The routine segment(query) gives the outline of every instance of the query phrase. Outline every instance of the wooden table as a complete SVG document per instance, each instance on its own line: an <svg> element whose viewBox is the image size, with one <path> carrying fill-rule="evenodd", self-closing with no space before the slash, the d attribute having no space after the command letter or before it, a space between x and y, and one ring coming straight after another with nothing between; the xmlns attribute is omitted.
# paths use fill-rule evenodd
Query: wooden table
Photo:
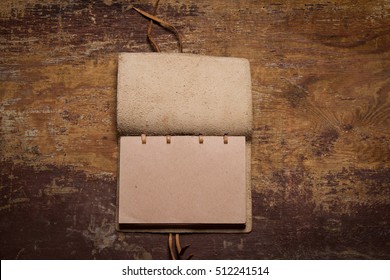
<svg viewBox="0 0 390 280"><path fill-rule="evenodd" d="M173 23L183 36L184 52L220 56L234 56L248 58L251 64L254 108L254 127L252 161L252 176L254 228L251 234L194 234L182 236L182 244L191 244L190 250L196 259L389 259L390 252L390 6L388 1L304 1L162 1L157 12L158 16ZM0 259L168 259L167 235L153 234L124 234L115 231L116 194L118 149L116 127L116 84L117 56L119 52L150 52L151 48L146 39L148 21L134 11L125 11L128 1L101 1L8 0L0 2L0 64L0 149L1 153L0 210ZM163 52L177 52L177 42L173 34L159 27L154 27L153 35ZM154 1L132 1L136 7L148 12L153 12Z"/></svg>

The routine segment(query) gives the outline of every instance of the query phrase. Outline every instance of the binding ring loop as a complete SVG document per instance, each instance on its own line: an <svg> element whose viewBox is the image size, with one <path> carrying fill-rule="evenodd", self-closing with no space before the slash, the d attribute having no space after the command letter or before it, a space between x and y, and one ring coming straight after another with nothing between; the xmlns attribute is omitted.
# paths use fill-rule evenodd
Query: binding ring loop
<svg viewBox="0 0 390 280"><path fill-rule="evenodd" d="M171 137L172 136L168 135L166 137L166 142L167 144L171 144Z"/></svg>
<svg viewBox="0 0 390 280"><path fill-rule="evenodd" d="M201 133L199 136L199 144L203 144L204 140L203 136Z"/></svg>
<svg viewBox="0 0 390 280"><path fill-rule="evenodd" d="M141 134L141 138L142 144L146 144L146 135L145 134Z"/></svg>
<svg viewBox="0 0 390 280"><path fill-rule="evenodd" d="M224 144L228 144L228 138L227 134L224 134L223 138Z"/></svg>

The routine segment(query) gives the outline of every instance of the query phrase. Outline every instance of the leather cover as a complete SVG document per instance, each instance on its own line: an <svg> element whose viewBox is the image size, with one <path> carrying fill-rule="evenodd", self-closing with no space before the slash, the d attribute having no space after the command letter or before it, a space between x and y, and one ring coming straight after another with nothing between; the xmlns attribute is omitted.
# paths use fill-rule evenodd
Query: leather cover
<svg viewBox="0 0 390 280"><path fill-rule="evenodd" d="M252 105L250 69L248 60L240 58L215 57L187 54L157 53L121 53L119 56L118 73L117 104L117 125L120 135L139 135L143 133L147 135L213 135L220 136L225 134L250 137L252 132Z"/></svg>

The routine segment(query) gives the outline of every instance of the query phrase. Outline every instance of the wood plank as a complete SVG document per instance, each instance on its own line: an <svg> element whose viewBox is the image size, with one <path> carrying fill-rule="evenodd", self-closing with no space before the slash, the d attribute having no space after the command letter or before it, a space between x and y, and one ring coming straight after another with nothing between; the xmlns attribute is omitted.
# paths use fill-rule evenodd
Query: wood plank
<svg viewBox="0 0 390 280"><path fill-rule="evenodd" d="M242 57L250 59L254 94L254 129L252 152L254 221L253 232L247 235L194 234L183 236L182 244L192 243L190 250L195 254L194 259L261 259L267 258L320 259L385 259L389 259L390 181L390 7L388 1L302 1L168 1L161 1L157 15L173 23L183 36L184 52L210 55ZM126 1L100 1L6 0L0 2L0 86L0 179L0 258L5 259L89 258L108 259L169 258L166 235L116 233L114 228L117 170L117 143L115 111L117 52L148 52L152 50L145 39L148 21L133 11L124 11ZM162 51L176 52L178 47L173 34L155 26L153 34ZM154 1L133 1L135 6L152 13Z"/></svg>

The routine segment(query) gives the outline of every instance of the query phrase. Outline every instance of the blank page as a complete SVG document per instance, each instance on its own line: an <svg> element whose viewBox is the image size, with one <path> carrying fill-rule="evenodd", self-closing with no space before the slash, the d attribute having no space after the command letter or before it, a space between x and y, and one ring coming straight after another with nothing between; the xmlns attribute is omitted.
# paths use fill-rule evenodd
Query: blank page
<svg viewBox="0 0 390 280"><path fill-rule="evenodd" d="M223 137L213 136L203 136L204 142L200 145L198 136L171 136L171 144L167 144L166 136L148 136L144 145L140 136L128 136L120 138L119 205L119 225L126 225L130 228L135 227L173 227L177 226L196 227L219 225L229 227L245 225L246 219L246 207L245 136L228 136L228 143L224 144Z"/></svg>

